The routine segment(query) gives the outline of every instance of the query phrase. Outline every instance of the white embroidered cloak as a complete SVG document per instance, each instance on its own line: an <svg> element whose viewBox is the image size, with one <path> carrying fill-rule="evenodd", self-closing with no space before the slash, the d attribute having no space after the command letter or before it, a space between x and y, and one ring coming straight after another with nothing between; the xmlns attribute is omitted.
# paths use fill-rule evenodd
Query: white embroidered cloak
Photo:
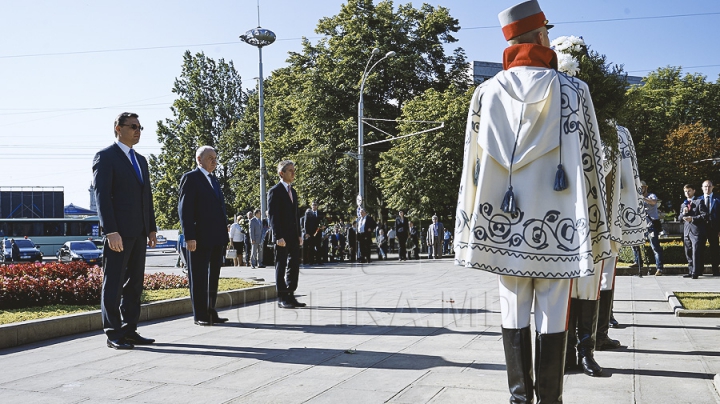
<svg viewBox="0 0 720 404"><path fill-rule="evenodd" d="M502 71L478 87L471 102L466 130L463 168L456 216L455 241L456 264L504 275L539 278L573 278L592 275L595 271L593 264L610 256L610 231L606 217L605 182L602 166L603 153L593 106L587 86L584 82L551 69L521 66ZM503 212L500 207L504 197L511 185L519 211L517 215ZM560 192L553 189L559 163L564 167L568 187Z"/></svg>

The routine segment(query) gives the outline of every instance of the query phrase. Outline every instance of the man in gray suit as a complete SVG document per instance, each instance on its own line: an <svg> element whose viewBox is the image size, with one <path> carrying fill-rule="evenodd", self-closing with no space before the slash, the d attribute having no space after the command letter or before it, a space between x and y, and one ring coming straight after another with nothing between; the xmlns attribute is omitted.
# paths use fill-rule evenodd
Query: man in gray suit
<svg viewBox="0 0 720 404"><path fill-rule="evenodd" d="M429 226L427 236L428 248L429 254L432 250L432 258L437 259L442 258L442 247L444 231L444 227L442 223L438 219L437 215L432 216L432 222Z"/></svg>
<svg viewBox="0 0 720 404"><path fill-rule="evenodd" d="M249 235L251 243L251 250L252 248L250 259L252 268L262 267L263 255L262 241L263 237L263 226L260 217L261 211L260 209L256 209L250 223Z"/></svg>

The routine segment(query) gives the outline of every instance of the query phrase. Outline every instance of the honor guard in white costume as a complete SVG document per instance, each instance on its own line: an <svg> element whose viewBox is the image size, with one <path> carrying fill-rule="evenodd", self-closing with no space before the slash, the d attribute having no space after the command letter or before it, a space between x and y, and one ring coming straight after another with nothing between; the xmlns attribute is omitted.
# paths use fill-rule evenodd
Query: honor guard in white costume
<svg viewBox="0 0 720 404"><path fill-rule="evenodd" d="M549 48L548 23L537 1L533 0L519 4L500 13L499 18L505 38L510 44L503 54L503 70L477 88L471 101L465 139L464 161L456 216L455 241L455 264L498 274L503 338L511 403L532 403L535 395L541 403L562 402L562 393L567 327L568 306L573 278L595 275L595 263L611 257L610 232L606 214L602 150L593 104L586 83L557 71L557 55ZM533 357L530 315L534 303L536 352Z"/></svg>
<svg viewBox="0 0 720 404"><path fill-rule="evenodd" d="M617 257L620 247L643 244L646 231L644 207L642 203L642 192L634 146L628 130L617 125L618 149L613 159L605 159L607 213L610 226L612 257L597 263L595 275L578 279L573 286L568 325L568 342L565 367L566 372L580 368L589 376L600 376L604 369L594 360L594 349L601 350L615 349L621 346L620 341L609 339L608 330L613 298L614 280Z"/></svg>

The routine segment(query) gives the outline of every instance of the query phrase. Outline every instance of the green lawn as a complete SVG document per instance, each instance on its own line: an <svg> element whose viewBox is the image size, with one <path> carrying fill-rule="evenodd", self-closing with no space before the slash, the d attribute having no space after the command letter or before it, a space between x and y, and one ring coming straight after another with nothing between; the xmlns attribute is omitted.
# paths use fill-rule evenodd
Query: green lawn
<svg viewBox="0 0 720 404"><path fill-rule="evenodd" d="M28 308L22 309L0 310L0 324L6 324L36 319L47 318L76 313L91 311L100 309L100 304L96 305L54 305ZM189 289L183 288L176 289L165 289L144 291L141 300L144 303L189 296ZM219 284L219 290L224 291L248 288L257 284L236 278L221 278Z"/></svg>
<svg viewBox="0 0 720 404"><path fill-rule="evenodd" d="M690 310L720 310L720 293L710 292L674 292L674 294L678 299L684 308Z"/></svg>

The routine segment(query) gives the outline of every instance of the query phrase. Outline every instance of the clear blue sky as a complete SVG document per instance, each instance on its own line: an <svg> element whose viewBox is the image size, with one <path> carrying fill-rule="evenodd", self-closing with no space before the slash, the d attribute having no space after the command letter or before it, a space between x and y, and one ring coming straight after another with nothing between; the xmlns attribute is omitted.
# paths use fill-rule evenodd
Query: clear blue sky
<svg viewBox="0 0 720 404"><path fill-rule="evenodd" d="M237 36L257 26L257 0L131 0L121 1L61 0L0 0L4 16L0 32L0 186L65 186L65 203L89 207L88 188L92 180L91 161L95 152L113 142L112 122L118 112L137 111L145 130L137 150L144 155L161 152L155 133L156 121L173 117L168 109L174 98L171 91L175 77L179 75L184 50L202 51L210 57L234 61L246 88L255 87L258 74L258 49L241 42ZM624 65L629 74L641 76L661 66L682 66L686 72L699 72L715 82L720 72L720 56L711 38L720 22L720 3L716 0L578 0L574 1L540 0L546 15L556 26L551 32L551 38L562 35L582 35L592 49L606 55L611 62ZM284 66L288 51L300 51L300 38L320 39L313 29L320 18L337 14L343 1L338 0L260 0L261 26L275 31L278 41L263 50L265 77L274 69ZM447 7L460 24L459 42L450 47L464 47L469 60L500 61L505 44L498 26L497 13L519 1L435 0L426 3ZM422 2L412 2L418 8Z"/></svg>

